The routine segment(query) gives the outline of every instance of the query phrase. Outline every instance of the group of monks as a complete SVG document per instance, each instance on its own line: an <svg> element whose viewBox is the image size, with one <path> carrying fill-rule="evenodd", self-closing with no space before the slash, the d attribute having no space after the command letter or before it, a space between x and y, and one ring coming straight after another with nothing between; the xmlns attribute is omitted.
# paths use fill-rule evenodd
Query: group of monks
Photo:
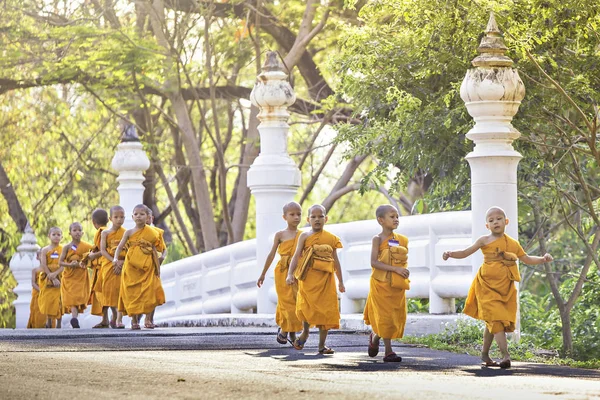
<svg viewBox="0 0 600 400"><path fill-rule="evenodd" d="M38 252L40 266L32 271L32 297L30 305L30 317L26 328L60 328L63 314L71 313L70 325L74 328L80 328L78 316L91 304L91 315L101 316L102 320L93 328L105 328L124 329L123 314L132 317L132 329L140 329L139 320L145 314L144 328L152 329L156 326L153 321L155 308L166 301L160 278L160 266L166 256L166 248L162 230L152 225L153 218L151 209L141 204L134 208L133 217L136 226L128 231L122 226L125 220L125 211L120 205L110 208L110 216L104 209L95 209L92 214L92 222L96 230L93 244L83 241L83 226L77 221L69 226L70 242L62 247L62 230L57 227L50 228L48 236L51 243ZM109 321L109 308L112 316Z"/></svg>

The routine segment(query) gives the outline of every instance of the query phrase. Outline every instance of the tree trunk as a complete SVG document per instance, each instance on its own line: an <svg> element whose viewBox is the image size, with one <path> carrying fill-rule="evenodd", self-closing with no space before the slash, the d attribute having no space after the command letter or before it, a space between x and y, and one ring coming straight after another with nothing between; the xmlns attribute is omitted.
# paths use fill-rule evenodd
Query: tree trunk
<svg viewBox="0 0 600 400"><path fill-rule="evenodd" d="M7 174L0 161L0 190L8 205L9 214L17 226L20 232L23 233L28 222L27 218L22 208Z"/></svg>
<svg viewBox="0 0 600 400"><path fill-rule="evenodd" d="M571 327L570 314L571 310L566 307L560 310L560 315L562 328L563 350L563 357L571 357L573 353L572 332Z"/></svg>

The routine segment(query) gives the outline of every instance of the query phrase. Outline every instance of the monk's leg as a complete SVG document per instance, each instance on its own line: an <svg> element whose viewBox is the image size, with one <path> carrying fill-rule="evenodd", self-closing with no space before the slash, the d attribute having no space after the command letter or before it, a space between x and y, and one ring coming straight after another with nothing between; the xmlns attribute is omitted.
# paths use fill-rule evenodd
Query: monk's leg
<svg viewBox="0 0 600 400"><path fill-rule="evenodd" d="M109 307L105 306L103 306L102 309L102 319L101 324L107 326L108 326L109 321L108 314Z"/></svg>
<svg viewBox="0 0 600 400"><path fill-rule="evenodd" d="M306 342L307 338L308 340L309 334L310 325L308 322L304 321L303 322L303 330L298 339L299 340L303 342Z"/></svg>
<svg viewBox="0 0 600 400"><path fill-rule="evenodd" d="M322 352L323 349L327 349L326 348L325 344L328 333L328 329L324 329L323 327L319 327L319 347L318 345L319 352Z"/></svg>
<svg viewBox="0 0 600 400"><path fill-rule="evenodd" d="M117 308L115 307L110 307L111 313L111 318L110 323L111 327L115 327L117 322Z"/></svg>
<svg viewBox="0 0 600 400"><path fill-rule="evenodd" d="M52 328L52 318L48 316L46 320L45 328Z"/></svg>
<svg viewBox="0 0 600 400"><path fill-rule="evenodd" d="M289 332L289 337L290 341L294 342L296 339L296 332Z"/></svg>
<svg viewBox="0 0 600 400"><path fill-rule="evenodd" d="M58 317L56 320L56 329L61 329L62 325L62 317Z"/></svg>
<svg viewBox="0 0 600 400"><path fill-rule="evenodd" d="M489 330L487 326L486 326L484 330L483 337L483 345L481 357L482 361L487 363L489 362L493 362L493 361L489 356L489 351L494 338L494 336Z"/></svg>
<svg viewBox="0 0 600 400"><path fill-rule="evenodd" d="M392 340L383 338L383 340L385 348L385 354L386 356L392 353L393 353L392 344L391 345Z"/></svg>
<svg viewBox="0 0 600 400"><path fill-rule="evenodd" d="M502 331L495 334L494 333L494 337L498 345L500 351L502 355L502 362L504 362L510 360L510 356L508 350L508 346L507 342L506 333Z"/></svg>
<svg viewBox="0 0 600 400"><path fill-rule="evenodd" d="M79 311L78 313L78 308L74 306L70 308L72 309L71 310L72 318L77 319L78 317Z"/></svg>
<svg viewBox="0 0 600 400"><path fill-rule="evenodd" d="M113 307L113 313L116 312L116 323L118 326L122 325L123 312L117 312L117 308L115 307Z"/></svg>

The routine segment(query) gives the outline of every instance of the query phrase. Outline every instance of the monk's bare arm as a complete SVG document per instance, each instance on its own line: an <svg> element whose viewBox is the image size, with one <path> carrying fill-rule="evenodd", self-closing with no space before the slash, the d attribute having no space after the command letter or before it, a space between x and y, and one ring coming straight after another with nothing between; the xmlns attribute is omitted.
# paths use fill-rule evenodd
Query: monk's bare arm
<svg viewBox="0 0 600 400"><path fill-rule="evenodd" d="M481 236L475 243L469 247L463 250L451 251L447 251L443 253L443 259L446 260L449 258L463 259L471 255L481 248L484 244L484 240L485 236Z"/></svg>
<svg viewBox="0 0 600 400"><path fill-rule="evenodd" d="M131 234L131 230L127 230L123 236L117 248L113 257L109 258L111 262L115 263L118 262L118 257L121 252L124 248L127 242L127 241Z"/></svg>
<svg viewBox="0 0 600 400"><path fill-rule="evenodd" d="M59 259L59 266L64 267L71 267L73 263L69 263L65 262L65 259L68 252L68 246L64 246L62 250L61 255Z"/></svg>
<svg viewBox="0 0 600 400"><path fill-rule="evenodd" d="M526 254L520 257L519 258L520 261L526 264L531 265L536 265L544 263L553 261L553 257L550 254L546 253L545 255L541 257L537 256L530 256Z"/></svg>
<svg viewBox="0 0 600 400"><path fill-rule="evenodd" d="M261 274L257 282L257 287L261 287L264 282L265 277L268 270L274 259L280 241L281 235L281 231L278 231L275 235L273 245L270 252L267 257Z"/></svg>
<svg viewBox="0 0 600 400"><path fill-rule="evenodd" d="M390 265L384 263L378 260L379 250L381 243L381 238L377 235L373 237L372 241L371 262L371 266L376 269L387 271L391 271L394 272L397 268Z"/></svg>
<svg viewBox="0 0 600 400"><path fill-rule="evenodd" d="M41 268L37 267L39 268L36 268L32 269L32 274L31 281L33 289L34 289L39 292L40 290L40 289L37 283L37 276L40 271L41 273Z"/></svg>
<svg viewBox="0 0 600 400"><path fill-rule="evenodd" d="M107 248L107 242L108 230L106 230L101 233L101 235L100 252L102 256L104 256L107 260L112 261L112 256L108 253Z"/></svg>
<svg viewBox="0 0 600 400"><path fill-rule="evenodd" d="M40 256L40 266L47 277L51 279L52 274L48 268L47 263L47 251L48 251L47 247L46 247L42 249Z"/></svg>
<svg viewBox="0 0 600 400"><path fill-rule="evenodd" d="M338 283L339 291L342 293L346 292L345 291L345 287L343 281L343 276L342 272L341 267L337 253L337 249L333 249L333 254L332 254L334 262L335 272L338 279Z"/></svg>
<svg viewBox="0 0 600 400"><path fill-rule="evenodd" d="M289 266L288 275L286 281L288 284L292 284L294 280L294 272L297 267L298 262L307 237L309 236L309 232L303 232L300 236L298 241L297 246Z"/></svg>

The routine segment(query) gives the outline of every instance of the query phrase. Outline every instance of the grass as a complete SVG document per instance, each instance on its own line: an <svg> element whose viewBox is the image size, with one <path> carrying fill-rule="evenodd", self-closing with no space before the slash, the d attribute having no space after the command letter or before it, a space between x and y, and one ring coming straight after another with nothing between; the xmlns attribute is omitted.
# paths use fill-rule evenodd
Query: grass
<svg viewBox="0 0 600 400"><path fill-rule="evenodd" d="M441 350L478 356L481 354L483 325L477 322L459 320L455 326L447 326L444 331L438 334L423 336L408 336L403 338L402 342L408 344L413 344L424 345L432 349ZM519 361L549 364L591 369L600 369L600 359L596 359L584 361L576 360L569 358L559 357L558 351L539 348L524 339L517 343L509 341L509 350L512 360ZM501 357L496 345L494 344L490 353L490 356L497 359Z"/></svg>

